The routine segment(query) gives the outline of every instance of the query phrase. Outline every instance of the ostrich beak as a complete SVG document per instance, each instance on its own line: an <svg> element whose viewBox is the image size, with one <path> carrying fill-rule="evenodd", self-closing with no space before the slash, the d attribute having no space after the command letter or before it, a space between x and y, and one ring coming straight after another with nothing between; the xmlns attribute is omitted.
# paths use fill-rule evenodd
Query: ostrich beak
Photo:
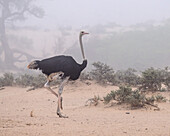
<svg viewBox="0 0 170 136"><path fill-rule="evenodd" d="M26 67L29 69L33 69L33 68L32 64L30 64Z"/></svg>
<svg viewBox="0 0 170 136"><path fill-rule="evenodd" d="M84 34L88 34L90 33L84 32Z"/></svg>
<svg viewBox="0 0 170 136"><path fill-rule="evenodd" d="M29 69L30 69L30 64L26 67Z"/></svg>

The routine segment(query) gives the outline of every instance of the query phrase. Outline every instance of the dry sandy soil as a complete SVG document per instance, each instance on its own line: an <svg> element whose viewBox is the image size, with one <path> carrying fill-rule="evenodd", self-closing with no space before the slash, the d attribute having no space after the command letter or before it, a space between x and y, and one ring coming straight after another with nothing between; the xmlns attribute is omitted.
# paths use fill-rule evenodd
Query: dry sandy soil
<svg viewBox="0 0 170 136"><path fill-rule="evenodd" d="M63 97L64 98L63 105L64 108L63 113L69 116L69 118L60 118L56 115L57 99L56 97L44 88L40 89L33 90L28 92L26 90L29 88L6 87L4 90L0 90L0 136L67 136L170 136L170 102L163 103L159 103L160 111L154 111L153 108L133 110L128 110L126 107L114 105L110 107L101 103L97 106L85 106L85 102L90 98L92 98L99 95L101 98L111 91L117 88L113 86L107 86L103 87L97 84L93 83L88 85L79 81L73 84L69 84L64 88ZM170 99L170 93L165 93L168 100ZM32 111L33 117L29 116ZM57 93L57 88L55 90Z"/></svg>

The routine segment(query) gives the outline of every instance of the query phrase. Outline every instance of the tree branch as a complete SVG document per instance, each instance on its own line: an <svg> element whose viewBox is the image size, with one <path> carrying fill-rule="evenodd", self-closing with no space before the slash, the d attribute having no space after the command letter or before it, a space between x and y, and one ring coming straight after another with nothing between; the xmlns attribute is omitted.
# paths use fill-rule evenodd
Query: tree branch
<svg viewBox="0 0 170 136"><path fill-rule="evenodd" d="M16 56L15 59L19 60L23 55L24 54L20 54L17 58Z"/></svg>
<svg viewBox="0 0 170 136"><path fill-rule="evenodd" d="M15 12L11 13L8 17L5 18L7 19L12 18L16 16L23 16L24 12L29 11L28 8L28 6L26 6L19 12Z"/></svg>
<svg viewBox="0 0 170 136"><path fill-rule="evenodd" d="M27 60L30 60L34 58L33 56L29 54L22 51L20 51L16 49L12 49L13 53L21 53L21 54L26 56Z"/></svg>

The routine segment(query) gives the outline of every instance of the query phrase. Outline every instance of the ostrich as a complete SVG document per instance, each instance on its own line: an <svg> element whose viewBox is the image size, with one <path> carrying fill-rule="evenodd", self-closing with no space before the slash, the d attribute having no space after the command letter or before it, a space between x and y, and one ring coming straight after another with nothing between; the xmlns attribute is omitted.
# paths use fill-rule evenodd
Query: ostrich
<svg viewBox="0 0 170 136"><path fill-rule="evenodd" d="M82 64L78 64L73 58L72 56L63 56L65 55L56 56L49 58L41 60L42 61L38 60L33 61L28 65L28 69L38 69L42 71L42 73L46 75L47 77L47 81L44 86L44 87L52 93L57 97L58 97L57 114L57 115L62 118L66 118L69 116L65 116L61 114L60 109L62 109L62 99L61 95L65 84L70 80L77 80L79 77L81 72L87 65L87 61L85 58L82 41L82 36L90 33L87 33L83 31L81 31L79 35L79 39L81 51L82 52L83 60ZM62 80L60 85L59 86L58 94L53 91L50 86L50 82L57 78L59 78Z"/></svg>

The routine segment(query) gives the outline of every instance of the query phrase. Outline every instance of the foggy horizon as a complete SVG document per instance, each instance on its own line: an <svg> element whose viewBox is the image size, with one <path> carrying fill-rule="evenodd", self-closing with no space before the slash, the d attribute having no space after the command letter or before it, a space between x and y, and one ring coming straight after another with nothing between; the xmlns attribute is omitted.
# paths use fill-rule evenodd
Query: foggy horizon
<svg viewBox="0 0 170 136"><path fill-rule="evenodd" d="M48 1L44 0L38 0L34 3L45 11L45 16L41 19L40 19L33 17L28 16L26 21L22 22L19 22L16 24L30 26L38 26L42 28L52 28L65 26L64 27L70 26L76 28L80 28L86 26L105 25L111 23L113 23L124 26L128 26L133 25L140 24L148 22L160 22L170 18L170 1L166 0L163 1L159 0L151 0L149 1L145 0L141 1L131 0L122 1L112 0L108 0L104 1L100 0L99 1L95 0L92 1L88 0L82 2L77 0L69 1L52 0Z"/></svg>

